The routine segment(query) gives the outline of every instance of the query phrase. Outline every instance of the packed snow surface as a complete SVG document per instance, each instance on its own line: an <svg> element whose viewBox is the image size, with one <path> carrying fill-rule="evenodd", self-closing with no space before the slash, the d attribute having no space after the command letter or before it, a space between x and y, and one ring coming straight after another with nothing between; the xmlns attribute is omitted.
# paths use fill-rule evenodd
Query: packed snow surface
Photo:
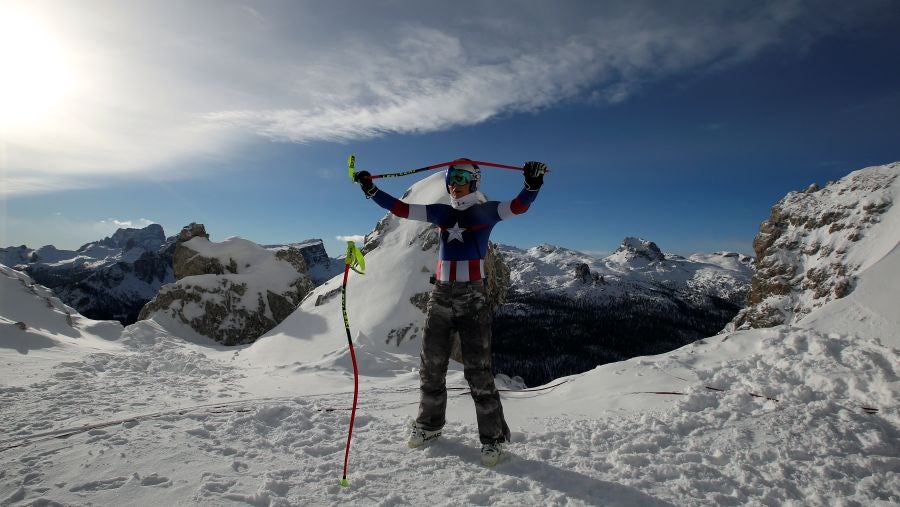
<svg viewBox="0 0 900 507"><path fill-rule="evenodd" d="M253 345L228 348L149 319L127 327L82 318L24 275L3 266L0 277L0 505L538 505L888 505L900 503L900 415L898 411L900 252L896 235L881 234L884 244L869 240L867 263L853 293L813 312L797 325L716 335L660 356L635 358L526 390L500 376L505 413L513 432L508 454L494 469L481 466L474 411L458 366L450 370L448 421L443 437L419 450L406 449L406 428L415 415L418 396L417 340L397 346L384 343L384 332L415 317L404 298L427 288L427 281L378 273L394 271L391 246L374 250L367 257L368 275L349 278L348 308L362 374L349 466L349 487L340 487L353 384L336 278L315 292L332 295L315 307L315 295L307 299L293 316ZM411 246L419 232L403 222L384 242L413 251L404 262L432 263Z"/></svg>

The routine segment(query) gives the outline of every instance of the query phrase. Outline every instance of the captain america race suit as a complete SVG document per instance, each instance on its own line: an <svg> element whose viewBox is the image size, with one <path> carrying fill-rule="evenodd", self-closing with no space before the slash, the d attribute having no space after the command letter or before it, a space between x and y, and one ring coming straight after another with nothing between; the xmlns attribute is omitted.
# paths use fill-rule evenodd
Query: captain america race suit
<svg viewBox="0 0 900 507"><path fill-rule="evenodd" d="M410 448L417 432L430 438L438 436L446 421L445 416L447 400L446 375L452 347L452 330L459 332L465 374L475 405L481 444L496 444L509 441L510 433L494 381L491 364L491 326L493 315L484 290L485 262L490 234L495 224L526 212L537 197L539 186L534 178L512 201L482 201L482 194L476 191L480 178L480 170L475 164L455 164L444 171L447 188L451 195L451 204L412 204L402 201L371 185L363 191L379 205L398 217L435 224L440 236L440 247L435 274L436 281L427 306L420 367L421 393L418 415L412 429L414 437L410 441ZM467 181L470 193L458 199L454 198L452 185ZM454 180L462 172L470 173L468 179Z"/></svg>

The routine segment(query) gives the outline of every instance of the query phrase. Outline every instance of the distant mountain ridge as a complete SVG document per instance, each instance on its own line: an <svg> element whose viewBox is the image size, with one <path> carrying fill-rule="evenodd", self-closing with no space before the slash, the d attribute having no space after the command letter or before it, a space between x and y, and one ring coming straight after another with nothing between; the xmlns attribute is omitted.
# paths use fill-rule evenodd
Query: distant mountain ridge
<svg viewBox="0 0 900 507"><path fill-rule="evenodd" d="M35 250L24 245L0 249L0 263L12 267L22 264L37 265L46 265L67 262L74 266L101 260L114 256L120 256L120 260L132 259L140 255L140 251L131 251L138 248L148 251L156 251L167 241L161 225L151 224L143 228L120 228L113 235L97 241L87 243L75 250L61 250L52 245L47 245ZM131 255L121 255L128 251Z"/></svg>
<svg viewBox="0 0 900 507"><path fill-rule="evenodd" d="M0 249L0 259L9 266L26 272L38 283L52 289L60 299L87 317L97 320L116 320L124 324L134 322L142 306L157 293L161 286L175 280L171 267L174 242L167 239L160 224L152 224L142 228L120 228L111 236L82 246L76 250L60 250L50 244L33 251L25 246Z"/></svg>
<svg viewBox="0 0 900 507"><path fill-rule="evenodd" d="M166 237L163 228L158 224L151 224L143 228L120 228L112 236L84 244L76 250L61 250L50 244L33 250L25 245L0 249L0 263L28 274L38 283L52 289L60 299L86 317L97 320L116 320L125 325L135 322L143 306L157 295L163 285L175 282L173 267L176 236ZM309 267L312 281L320 284L342 269L341 263L328 257L321 240L315 239L294 244L300 251ZM273 245L269 249L278 250L292 245Z"/></svg>
<svg viewBox="0 0 900 507"><path fill-rule="evenodd" d="M512 270L513 288L517 290L540 291L553 290L570 296L597 299L621 296L625 292L637 289L653 294L661 288L721 298L738 305L742 305L749 291L749 283L754 273L753 258L742 254L731 252L719 252L708 254L694 254L687 258L674 254L663 253L653 241L627 236L614 253L599 259L585 253L545 243L526 250L500 244L500 250Z"/></svg>
<svg viewBox="0 0 900 507"><path fill-rule="evenodd" d="M511 271L511 285L506 303L495 316L494 335L495 364L500 372L522 376L529 385L537 385L561 376L580 372L603 363L664 352L713 334L724 327L744 305L754 272L753 258L732 252L693 255L688 258L663 252L653 241L627 236L613 254L603 258L544 243L527 250L502 245L498 248Z"/></svg>

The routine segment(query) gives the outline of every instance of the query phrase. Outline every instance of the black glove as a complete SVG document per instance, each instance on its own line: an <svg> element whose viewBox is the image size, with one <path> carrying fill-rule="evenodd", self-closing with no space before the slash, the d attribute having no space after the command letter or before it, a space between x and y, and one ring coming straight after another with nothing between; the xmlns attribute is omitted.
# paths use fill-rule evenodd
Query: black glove
<svg viewBox="0 0 900 507"><path fill-rule="evenodd" d="M525 163L523 170L525 181L525 187L530 191L538 191L543 184L543 179L544 173L548 170L547 165L541 162L534 161L530 161Z"/></svg>
<svg viewBox="0 0 900 507"><path fill-rule="evenodd" d="M370 198L377 193L378 189L373 182L371 178L371 174L367 171L361 171L354 174L354 179L360 186L366 197L366 198Z"/></svg>

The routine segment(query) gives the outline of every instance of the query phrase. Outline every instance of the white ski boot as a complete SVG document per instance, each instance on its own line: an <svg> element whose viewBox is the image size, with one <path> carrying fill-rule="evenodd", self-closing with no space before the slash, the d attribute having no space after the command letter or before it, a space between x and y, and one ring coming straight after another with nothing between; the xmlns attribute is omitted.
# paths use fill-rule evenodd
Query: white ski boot
<svg viewBox="0 0 900 507"><path fill-rule="evenodd" d="M407 443L407 447L412 448L416 448L420 447L426 443L439 437L442 432L441 430L429 431L420 427L414 421L411 426L411 430L409 439Z"/></svg>
<svg viewBox="0 0 900 507"><path fill-rule="evenodd" d="M481 460L483 465L490 467L497 465L505 453L502 442L495 442L497 443L483 444L481 450Z"/></svg>

